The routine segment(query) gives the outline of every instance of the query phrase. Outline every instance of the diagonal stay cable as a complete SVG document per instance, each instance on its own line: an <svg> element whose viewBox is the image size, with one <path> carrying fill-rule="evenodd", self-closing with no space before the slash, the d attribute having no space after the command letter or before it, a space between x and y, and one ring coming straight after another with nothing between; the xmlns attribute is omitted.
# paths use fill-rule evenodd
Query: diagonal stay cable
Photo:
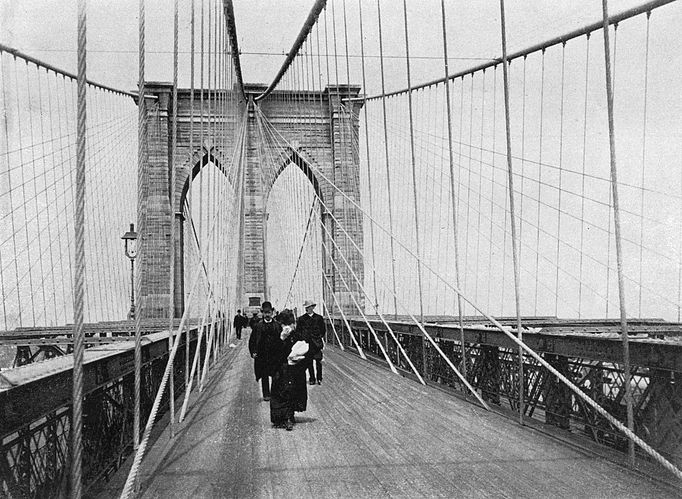
<svg viewBox="0 0 682 499"><path fill-rule="evenodd" d="M677 476L682 478L682 472L674 465L624 425L584 392L513 333L514 329L505 327L497 320L484 311L471 299L466 296L459 288L448 281L425 262L422 262L423 267L428 270L448 287L460 296L499 330L525 351L569 388L576 396L580 398L614 426L635 442L639 447L650 455L658 462ZM317 175L324 180L336 191L358 209L383 232L387 234L401 246L412 258L418 258L407 246L400 241L387 229L366 212L359 204L333 182L315 165L311 163L310 166ZM274 132L278 133L284 142L288 142L274 126L264 118ZM417 322L421 330L425 332L422 326Z"/></svg>
<svg viewBox="0 0 682 499"><path fill-rule="evenodd" d="M290 287L288 291L285 303L288 303L294 283L300 264L307 237L310 231L311 226L311 222L314 212L316 202L318 198L315 198L311 204L306 225L306 229L303 238L301 242L300 249L297 259L296 265L291 281Z"/></svg>
<svg viewBox="0 0 682 499"><path fill-rule="evenodd" d="M158 389L152 407L143 435L136 453L122 493L121 498L128 498L132 496L134 486L142 459L144 455L155 419L159 409L161 402L170 374L173 364L180 342L180 336L177 334L174 342ZM178 329L179 334L183 330L187 321L189 306L183 314ZM193 297L200 274L198 271L193 282L189 296L189 301ZM244 139L245 131L246 116L243 115L240 139ZM215 223L217 216L212 220Z"/></svg>

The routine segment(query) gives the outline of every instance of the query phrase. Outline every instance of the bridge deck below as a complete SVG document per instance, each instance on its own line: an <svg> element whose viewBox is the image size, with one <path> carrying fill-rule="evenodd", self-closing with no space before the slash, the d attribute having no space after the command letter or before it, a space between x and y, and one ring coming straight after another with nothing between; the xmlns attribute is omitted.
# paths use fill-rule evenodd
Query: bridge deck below
<svg viewBox="0 0 682 499"><path fill-rule="evenodd" d="M299 422L292 432L270 427L268 404L261 399L259 385L254 381L251 361L243 338L213 375L213 381L172 441L164 434L151 451L141 474L141 487L145 497L616 497L675 497L673 492L614 464L579 451L542 434L429 387L425 387L358 358L330 348L325 353L324 385L309 387L308 412L296 414Z"/></svg>

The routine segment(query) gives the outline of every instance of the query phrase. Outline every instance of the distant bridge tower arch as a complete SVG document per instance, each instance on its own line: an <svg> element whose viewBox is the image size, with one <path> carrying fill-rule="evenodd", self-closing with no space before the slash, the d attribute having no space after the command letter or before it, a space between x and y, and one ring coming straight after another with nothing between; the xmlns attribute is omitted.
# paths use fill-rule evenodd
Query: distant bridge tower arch
<svg viewBox="0 0 682 499"><path fill-rule="evenodd" d="M278 162L273 165L273 177L266 182L264 240L267 291L266 296L276 301L274 305L279 308L297 308L300 313L303 299L311 299L320 303L326 286L324 273L325 249L331 245L322 226L325 217L327 204L316 172L320 165L313 165L305 152L296 143L285 147ZM324 313L324 308L320 305L318 312Z"/></svg>
<svg viewBox="0 0 682 499"><path fill-rule="evenodd" d="M364 267L360 255L338 226L343 226L362 250L362 217L344 199L344 195L359 203L360 196L359 177L359 159L352 137L359 132L358 115L362 102L341 100L359 96L360 87L351 85L329 86L322 91L275 91L267 98L256 104L263 115L288 144L270 182L265 186L260 180L260 135L254 107L249 108L248 121L248 162L245 198L245 232L244 289L247 302L255 303L259 300L287 298L270 296L264 249L268 194L278 176L286 169L296 165L307 178L327 208L321 207L321 219L327 230L320 230L324 240L329 233L345 254L352 268L352 272L345 268L344 262L335 256L334 245L330 240L324 243L330 251L322 251L322 273L319 278L325 302L331 305L334 301L331 295L335 294L340 306L346 311L357 311L351 293L359 304L364 302L351 274L364 278ZM246 85L247 96L254 97L260 94L266 87L258 85ZM351 286L349 293L341 283L340 271ZM343 106L353 106L350 120Z"/></svg>
<svg viewBox="0 0 682 499"><path fill-rule="evenodd" d="M215 200L216 196L224 196L218 206L225 210L234 197L236 179L232 178L229 173L230 166L226 163L228 157L218 146L208 149L201 144L179 170L177 183L181 190L174 203L174 209L176 225L175 280L176 284L174 300L175 316L180 317L184 310L190 289L191 283L186 284L196 272L199 258L199 249L209 247L209 232L225 233L226 220L219 218L213 221L215 207L209 202L200 207L200 197L204 191L207 198ZM204 291L195 292L194 304L199 304L207 296ZM193 215L189 218L190 210ZM195 309L195 313L200 313Z"/></svg>
<svg viewBox="0 0 682 499"><path fill-rule="evenodd" d="M172 86L167 83L146 83L146 93L157 97L146 99L149 119L156 129L149 131L147 142L148 159L146 169L138 178L147 178L138 185L138 225L142 244L146 244L149 258L139 262L137 269L139 284L138 308L148 317L168 317L171 292L176 316L183 312L186 287L183 265L188 242L183 239L184 225L183 206L191 182L206 164L212 163L224 172L234 167L231 156L242 116L247 112L244 184L239 246L244 254L229 256L241 260L240 284L242 308L255 310L263 300L269 299L265 260L266 199L273 183L266 185L262 182L259 132L254 112L255 105L292 146L281 165L279 175L287 165L296 164L308 178L329 211L321 213L323 222L350 262L354 272L361 280L364 275L362 257L337 226L341 225L362 249L362 217L350 210L344 195L359 203L359 157L352 143L352 130L356 135L360 126L357 118L361 102L343 103L342 99L357 97L361 88L350 85L328 87L320 92L275 91L267 98L252 106L242 100L236 111L226 115L223 108L211 109L220 137L214 145L200 139L202 112L198 91L195 92L193 113L190 108L190 90L178 89L178 137L176 161L176 186L169 187L172 119ZM349 283L353 281L350 270L346 276L343 262L326 253L323 259L323 270L331 286L323 286L325 302L332 303L331 293L335 293L340 306L349 311L355 309L352 293L358 303L363 303L357 285L349 292L340 283L339 270ZM175 222L175 290L170 290L170 219ZM246 97L251 101L266 88L261 85L246 85ZM190 115L193 115L193 152L189 150ZM208 123L209 104L205 99L203 111L204 128ZM355 106L350 121L343 105ZM333 180L335 188L323 178ZM316 168L324 178L314 174Z"/></svg>

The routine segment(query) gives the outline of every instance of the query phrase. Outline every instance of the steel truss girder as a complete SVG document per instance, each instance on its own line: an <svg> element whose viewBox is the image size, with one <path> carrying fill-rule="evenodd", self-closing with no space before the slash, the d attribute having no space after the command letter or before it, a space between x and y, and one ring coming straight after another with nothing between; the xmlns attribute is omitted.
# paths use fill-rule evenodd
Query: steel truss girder
<svg viewBox="0 0 682 499"><path fill-rule="evenodd" d="M71 412L71 369L64 369L7 390L0 391L0 423L2 447L0 451L0 497L59 497L68 496ZM83 483L86 488L116 470L132 448L134 389L134 374L129 352L113 350L111 354L86 365L83 431ZM167 333L151 335L155 341L143 345L143 357L141 395L141 412L144 420L148 416L168 358ZM176 397L184 392L184 362L174 363ZM197 330L191 336L190 355L196 350ZM185 350L184 337L178 355L183 359ZM168 407L167 396L161 407Z"/></svg>

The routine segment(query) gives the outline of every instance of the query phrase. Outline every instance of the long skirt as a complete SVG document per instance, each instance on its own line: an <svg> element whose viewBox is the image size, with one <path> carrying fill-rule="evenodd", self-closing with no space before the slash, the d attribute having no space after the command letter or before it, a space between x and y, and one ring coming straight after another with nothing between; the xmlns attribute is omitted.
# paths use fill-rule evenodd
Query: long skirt
<svg viewBox="0 0 682 499"><path fill-rule="evenodd" d="M307 404L307 387L305 369L305 364L291 365L285 363L276 372L273 377L270 405L271 422L276 426L280 426L285 424L287 420L293 419L294 412L302 412L306 410Z"/></svg>

